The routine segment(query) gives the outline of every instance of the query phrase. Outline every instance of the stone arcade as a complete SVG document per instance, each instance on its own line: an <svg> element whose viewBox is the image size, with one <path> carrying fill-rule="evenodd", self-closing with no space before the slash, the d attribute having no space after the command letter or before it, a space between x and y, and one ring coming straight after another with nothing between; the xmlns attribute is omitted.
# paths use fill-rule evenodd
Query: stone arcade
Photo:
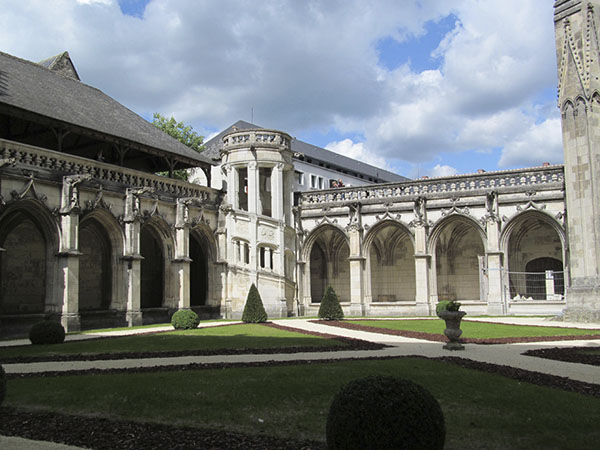
<svg viewBox="0 0 600 450"><path fill-rule="evenodd" d="M108 325L133 325L163 321L177 308L192 308L205 317L240 317L250 284L256 283L270 317L316 314L325 287L333 285L347 315L431 315L438 300L457 299L473 314L560 314L579 320L600 320L599 281L600 235L598 177L599 50L596 25L600 20L600 0L588 1L556 1L555 17L559 74L559 104L563 117L565 164L433 179L409 180L367 165L333 157L327 151L292 139L288 134L240 122L207 144L206 154L196 154L99 91L81 82L67 53L36 64L0 52L0 334L15 334L46 315L61 321L69 331ZM204 185L184 182L155 173L199 167Z"/></svg>

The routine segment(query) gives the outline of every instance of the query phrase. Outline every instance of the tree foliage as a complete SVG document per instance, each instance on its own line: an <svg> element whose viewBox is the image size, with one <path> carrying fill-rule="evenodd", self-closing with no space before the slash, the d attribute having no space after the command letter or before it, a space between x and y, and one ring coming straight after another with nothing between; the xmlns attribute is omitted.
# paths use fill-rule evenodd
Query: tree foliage
<svg viewBox="0 0 600 450"><path fill-rule="evenodd" d="M196 133L191 126L187 125L183 122L177 122L174 117L167 118L158 113L153 113L153 120L152 124L190 148L198 152L202 152L204 150L203 141L204 138Z"/></svg>
<svg viewBox="0 0 600 450"><path fill-rule="evenodd" d="M198 152L202 152L204 150L203 141L204 138L196 133L191 126L187 125L183 122L179 122L173 117L167 118L159 113L154 113L152 124L164 132L190 148ZM188 172L184 169L181 169L173 171L173 178L180 179L186 181L188 180ZM162 171L159 175L167 176L169 174Z"/></svg>

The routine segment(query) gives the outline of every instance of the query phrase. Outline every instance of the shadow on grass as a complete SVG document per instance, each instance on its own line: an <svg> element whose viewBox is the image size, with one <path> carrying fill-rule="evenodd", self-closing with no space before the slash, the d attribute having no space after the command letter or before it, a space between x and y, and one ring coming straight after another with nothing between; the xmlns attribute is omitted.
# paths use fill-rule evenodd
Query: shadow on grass
<svg viewBox="0 0 600 450"><path fill-rule="evenodd" d="M0 348L0 362L5 364L50 361L69 361L123 359L215 355L287 353L379 349L385 346L363 341L313 333L303 333L268 324L237 324L208 328L150 333L130 336L98 338L47 345L30 345Z"/></svg>

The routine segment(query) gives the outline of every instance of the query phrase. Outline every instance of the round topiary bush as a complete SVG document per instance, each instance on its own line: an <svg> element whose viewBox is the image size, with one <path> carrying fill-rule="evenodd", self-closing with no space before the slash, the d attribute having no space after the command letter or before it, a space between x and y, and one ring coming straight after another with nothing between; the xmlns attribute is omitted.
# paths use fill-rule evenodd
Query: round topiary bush
<svg viewBox="0 0 600 450"><path fill-rule="evenodd" d="M0 406L3 402L4 398L6 394L6 379L4 370L1 365L0 368Z"/></svg>
<svg viewBox="0 0 600 450"><path fill-rule="evenodd" d="M41 344L56 344L64 342L65 338L65 331L63 327L60 323L47 320L40 322L33 325L29 333L29 338L32 343L36 345Z"/></svg>
<svg viewBox="0 0 600 450"><path fill-rule="evenodd" d="M356 450L443 449L445 438L444 416L437 400L423 387L408 380L386 376L373 376L353 381L344 386L332 401L326 424L326 440L328 450Z"/></svg>
<svg viewBox="0 0 600 450"><path fill-rule="evenodd" d="M242 316L242 321L246 323L263 323L267 321L268 317L263 305L262 300L260 294L258 290L254 284L252 284L249 290L246 303L244 309Z"/></svg>
<svg viewBox="0 0 600 450"><path fill-rule="evenodd" d="M344 314L340 304L337 296L334 290L331 286L328 286L321 301L318 313L318 318L326 320L340 320L344 318Z"/></svg>
<svg viewBox="0 0 600 450"><path fill-rule="evenodd" d="M192 329L197 328L200 322L200 318L194 311L186 309L178 310L171 316L171 322L172 326L176 329Z"/></svg>

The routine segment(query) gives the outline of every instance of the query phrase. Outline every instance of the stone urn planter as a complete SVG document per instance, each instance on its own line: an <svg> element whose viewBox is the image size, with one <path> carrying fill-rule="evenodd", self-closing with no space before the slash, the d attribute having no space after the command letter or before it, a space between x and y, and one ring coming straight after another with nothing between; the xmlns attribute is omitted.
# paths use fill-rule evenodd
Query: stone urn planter
<svg viewBox="0 0 600 450"><path fill-rule="evenodd" d="M461 304L454 301L443 301L438 303L436 310L437 316L445 321L446 325L444 332L445 336L448 338L449 342L443 346L444 349L451 350L464 350L464 346L460 343L459 339L462 334L462 330L460 328L461 319L467 314L463 311L459 311Z"/></svg>

